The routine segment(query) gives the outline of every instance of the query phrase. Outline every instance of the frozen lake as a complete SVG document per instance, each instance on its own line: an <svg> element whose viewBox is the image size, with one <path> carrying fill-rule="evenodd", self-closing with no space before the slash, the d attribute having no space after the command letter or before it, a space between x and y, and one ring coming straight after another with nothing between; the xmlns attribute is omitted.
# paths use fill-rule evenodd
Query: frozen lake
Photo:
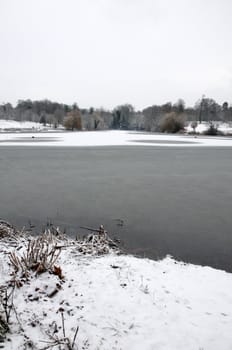
<svg viewBox="0 0 232 350"><path fill-rule="evenodd" d="M232 192L232 176L231 147L213 147L209 148L197 147L149 147L141 146L73 147L24 147L1 146L0 151L0 216L19 226L28 226L28 220L37 227L42 226L49 218L56 224L67 228L69 232L82 232L78 226L98 227L103 222L108 232L121 238L130 252L156 258L169 254L179 259L195 263L204 264L232 271L231 257L232 249L232 219L231 214ZM118 219L123 219L123 226L118 226Z"/></svg>

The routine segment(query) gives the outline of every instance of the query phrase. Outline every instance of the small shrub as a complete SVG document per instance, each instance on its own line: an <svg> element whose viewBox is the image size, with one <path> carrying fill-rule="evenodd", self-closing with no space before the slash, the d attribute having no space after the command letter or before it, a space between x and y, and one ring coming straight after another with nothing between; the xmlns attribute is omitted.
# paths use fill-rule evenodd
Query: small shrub
<svg viewBox="0 0 232 350"><path fill-rule="evenodd" d="M9 331L9 326L11 314L14 309L15 312L14 303L14 291L15 287L5 286L0 286L0 343L4 341L6 333ZM0 348L5 348L3 347L2 347L0 344Z"/></svg>
<svg viewBox="0 0 232 350"><path fill-rule="evenodd" d="M176 133L184 129L184 119L183 115L179 115L174 112L172 112L167 114L162 118L162 119L160 123L160 131L163 132L172 133Z"/></svg>
<svg viewBox="0 0 232 350"><path fill-rule="evenodd" d="M218 126L213 125L215 124L210 123L209 128L206 130L205 130L203 134L205 135L214 136L218 135L219 133L217 127Z"/></svg>
<svg viewBox="0 0 232 350"><path fill-rule="evenodd" d="M4 341L5 335L9 330L9 328L8 324L4 318L4 316L0 314L0 343ZM0 347L1 349L1 345Z"/></svg>
<svg viewBox="0 0 232 350"><path fill-rule="evenodd" d="M191 123L191 127L193 130L194 135L196 133L196 129L198 124L196 121L194 121Z"/></svg>
<svg viewBox="0 0 232 350"><path fill-rule="evenodd" d="M0 239L8 238L10 239L15 237L20 236L20 232L18 231L17 230L14 226L9 223L5 221L0 219Z"/></svg>
<svg viewBox="0 0 232 350"><path fill-rule="evenodd" d="M57 244L57 242L54 237L49 230L43 234L35 239L29 240L25 251L21 257L15 252L11 252L9 255L9 259L11 264L14 269L15 273L21 272L21 276L27 278L29 275L29 270L34 271L38 274L48 271L52 272L58 275L55 269L55 264L61 252L61 248ZM60 271L59 276L63 275Z"/></svg>

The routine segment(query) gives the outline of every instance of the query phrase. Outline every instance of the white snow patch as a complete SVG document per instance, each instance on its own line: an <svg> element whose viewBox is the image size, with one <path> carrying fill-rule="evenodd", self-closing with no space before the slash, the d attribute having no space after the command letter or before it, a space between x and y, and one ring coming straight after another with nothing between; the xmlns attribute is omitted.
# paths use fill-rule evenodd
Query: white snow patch
<svg viewBox="0 0 232 350"><path fill-rule="evenodd" d="M57 131L57 129L52 128L47 125L48 126L44 126L43 124L37 122L27 121L21 121L10 120L0 119L0 132L13 131L11 132L30 131L39 131L43 130L46 131L50 131L50 132L54 130ZM64 129L63 127L59 125L59 129Z"/></svg>
<svg viewBox="0 0 232 350"><path fill-rule="evenodd" d="M52 331L58 326L56 335L62 338L61 315L58 310L62 307L64 314L66 335L72 338L78 325L77 343L78 349L101 350L126 350L130 349L137 350L187 350L216 350L220 349L227 350L232 349L232 335L231 331L232 317L232 274L215 269L176 262L170 256L161 261L155 261L128 256L109 255L102 257L85 256L78 254L74 247L68 247L61 255L59 262L65 278L62 284L57 276L46 273L33 278L15 291L14 302L24 332L20 332L15 320L11 325L11 334L8 334L9 341L5 343L5 350L16 349L25 349L24 345L27 335L33 342L36 350L44 348L47 344L41 341L49 341L46 330ZM6 246L0 246L0 280L3 284L8 276L9 267L7 261ZM54 288L58 282L63 287L52 299L45 295Z"/></svg>
<svg viewBox="0 0 232 350"><path fill-rule="evenodd" d="M8 120L0 119L0 131L10 130L14 129L18 130L27 129L29 130L34 129L38 130L42 129L42 124L34 122L28 121L23 121L21 122L12 120Z"/></svg>
<svg viewBox="0 0 232 350"><path fill-rule="evenodd" d="M232 123L230 122L227 123L218 121L212 121L212 123L217 129L225 134L232 134ZM208 129L210 125L209 122L202 121L204 122L200 123L198 121L197 125L196 130L195 128L196 133L202 134L203 133ZM192 123L191 121L185 128L187 132L193 132L193 129L191 125Z"/></svg>

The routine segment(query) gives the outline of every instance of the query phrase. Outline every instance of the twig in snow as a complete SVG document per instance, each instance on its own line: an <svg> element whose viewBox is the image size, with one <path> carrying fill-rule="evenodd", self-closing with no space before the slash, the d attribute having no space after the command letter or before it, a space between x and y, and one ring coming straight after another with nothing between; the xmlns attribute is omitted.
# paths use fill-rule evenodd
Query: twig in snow
<svg viewBox="0 0 232 350"><path fill-rule="evenodd" d="M62 328L63 336L64 337L60 338L56 335L51 335L51 334L47 332L47 335L50 337L51 341L45 341L41 340L41 342L44 342L48 344L47 346L39 350L47 350L56 346L62 345L65 346L61 349L66 350L74 350L75 348L76 339L79 328L79 326L77 326L72 341L66 335L65 327L65 323L64 318L63 311L61 311L61 316Z"/></svg>

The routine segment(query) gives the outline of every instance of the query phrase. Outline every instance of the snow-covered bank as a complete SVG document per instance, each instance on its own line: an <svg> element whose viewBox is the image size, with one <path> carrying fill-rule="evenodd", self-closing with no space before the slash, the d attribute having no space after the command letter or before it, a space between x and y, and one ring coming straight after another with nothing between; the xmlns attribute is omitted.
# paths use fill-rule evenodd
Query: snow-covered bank
<svg viewBox="0 0 232 350"><path fill-rule="evenodd" d="M231 135L232 133L232 123L230 122L227 123L218 121L212 121L212 125L218 129L218 131L219 131L226 135L229 134ZM209 122L206 122L204 121L200 123L198 122L196 125L195 132L200 134L204 133L208 128L209 130ZM192 123L194 122L190 122L186 127L185 129L189 134L189 132L193 132Z"/></svg>
<svg viewBox="0 0 232 350"><path fill-rule="evenodd" d="M60 125L58 129L50 128L42 124L33 122L21 122L10 120L0 120L0 146L57 146L66 147L99 146L139 146L180 147L215 146L222 147L232 146L232 138L228 137L207 137L200 135L161 134L157 134L146 132L112 130L104 131L94 131L72 132L68 132ZM232 129L231 124L215 122L214 124L221 132L232 134ZM197 125L196 132L201 134L209 127L209 123L203 122ZM190 122L186 129L187 132L193 132Z"/></svg>
<svg viewBox="0 0 232 350"><path fill-rule="evenodd" d="M26 121L20 121L10 120L0 119L0 132L7 132L12 131L10 132L30 131L34 132L41 131L54 131L55 129L46 125L44 125L38 122ZM63 129L65 128L62 126L60 124L58 129L64 130Z"/></svg>
<svg viewBox="0 0 232 350"><path fill-rule="evenodd" d="M17 319L13 311L10 327L11 331L7 336L9 340L4 343L5 350L16 349L49 349L55 340L64 338L63 330L65 329L65 336L72 340L79 326L74 349L105 350L125 350L129 349L138 350L178 350L194 349L215 350L221 349L226 350L232 349L232 335L231 331L232 315L232 275L220 270L177 262L169 257L161 261L155 261L110 253L104 256L84 255L80 253L77 245L66 243L56 264L62 269L63 280L57 275L46 272L36 276L33 272L25 283L14 292L14 303L17 313ZM12 268L8 263L9 252L13 249L9 244L0 241L0 280L2 285L13 276L8 275ZM22 254L26 242L19 240L16 247L16 255ZM64 328L62 324L62 314L64 318ZM63 344L60 349L67 349ZM52 348L59 349L58 345Z"/></svg>
<svg viewBox="0 0 232 350"><path fill-rule="evenodd" d="M232 147L232 138L227 137L208 137L198 136L196 137L189 135L157 134L127 131L114 131L109 131L74 132L32 133L0 133L0 146L53 146L67 147L112 146L139 146L162 147L223 147Z"/></svg>

